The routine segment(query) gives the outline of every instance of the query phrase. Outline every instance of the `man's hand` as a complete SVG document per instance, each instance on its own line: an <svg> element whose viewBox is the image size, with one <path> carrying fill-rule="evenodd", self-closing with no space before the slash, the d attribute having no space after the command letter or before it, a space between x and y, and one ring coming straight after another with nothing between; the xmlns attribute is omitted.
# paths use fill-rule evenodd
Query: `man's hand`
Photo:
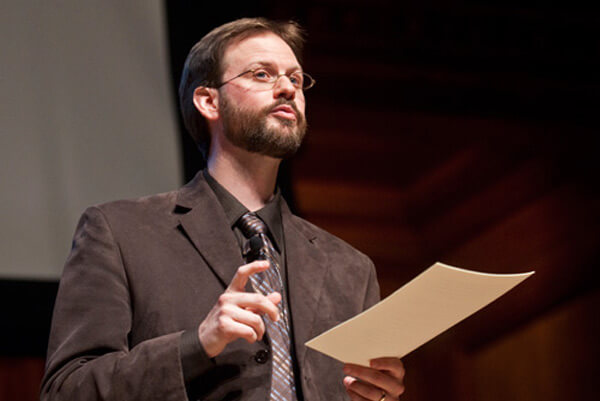
<svg viewBox="0 0 600 401"><path fill-rule="evenodd" d="M404 386L403 382L405 371L400 358L388 357L377 358L370 361L370 367L351 364L344 365L344 373L348 375L344 379L344 384L349 395L352 401L393 401L398 400L399 396L404 392Z"/></svg>
<svg viewBox="0 0 600 401"><path fill-rule="evenodd" d="M261 340L266 330L261 315L265 314L272 320L276 322L279 318L279 311L277 305L281 300L281 295L275 291L267 296L261 294L245 292L245 287L250 276L255 273L263 271L269 268L269 261L256 261L239 267L231 282L225 291L220 297L198 329L198 333L201 344L209 357L213 357L221 353L227 344L239 338L244 338L250 343Z"/></svg>

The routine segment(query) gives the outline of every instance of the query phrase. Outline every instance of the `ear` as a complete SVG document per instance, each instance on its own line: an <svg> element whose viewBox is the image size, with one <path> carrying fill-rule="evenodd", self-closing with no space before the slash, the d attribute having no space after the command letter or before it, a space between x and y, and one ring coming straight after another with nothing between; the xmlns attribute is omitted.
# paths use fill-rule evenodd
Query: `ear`
<svg viewBox="0 0 600 401"><path fill-rule="evenodd" d="M198 87L194 90L193 97L193 102L196 108L203 116L206 120L211 121L217 120L219 116L218 99L218 93L217 89L205 87Z"/></svg>

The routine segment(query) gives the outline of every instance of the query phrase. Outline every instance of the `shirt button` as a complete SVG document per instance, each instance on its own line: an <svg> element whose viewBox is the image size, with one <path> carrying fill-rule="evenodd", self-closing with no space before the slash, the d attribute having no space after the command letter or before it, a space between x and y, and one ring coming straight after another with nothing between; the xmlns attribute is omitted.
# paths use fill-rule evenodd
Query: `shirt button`
<svg viewBox="0 0 600 401"><path fill-rule="evenodd" d="M255 354L254 358L257 363L262 364L266 363L268 361L269 355L269 351L265 349L261 350L260 350Z"/></svg>

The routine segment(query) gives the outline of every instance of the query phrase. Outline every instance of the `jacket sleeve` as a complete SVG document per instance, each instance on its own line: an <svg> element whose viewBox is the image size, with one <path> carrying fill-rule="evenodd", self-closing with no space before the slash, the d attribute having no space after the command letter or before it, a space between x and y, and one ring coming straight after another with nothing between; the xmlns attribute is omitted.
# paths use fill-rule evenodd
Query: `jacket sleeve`
<svg viewBox="0 0 600 401"><path fill-rule="evenodd" d="M162 400L187 401L186 391L182 369L181 342L182 332L170 333L141 342L130 349L129 340L132 323L132 308L126 267L108 221L100 208L92 207L87 210L80 220L74 237L72 249L65 266L55 305L49 343L46 369L41 388L41 400ZM199 371L209 368L212 362L206 355L200 355L196 362L200 366Z"/></svg>

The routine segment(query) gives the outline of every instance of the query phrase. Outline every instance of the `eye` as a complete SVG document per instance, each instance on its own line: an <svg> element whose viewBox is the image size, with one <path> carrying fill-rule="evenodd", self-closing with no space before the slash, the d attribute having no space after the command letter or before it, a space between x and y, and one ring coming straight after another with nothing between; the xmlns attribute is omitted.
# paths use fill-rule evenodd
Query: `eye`
<svg viewBox="0 0 600 401"><path fill-rule="evenodd" d="M301 88L303 84L304 78L303 74L299 72L297 72L290 75L289 78L292 84L297 88Z"/></svg>
<svg viewBox="0 0 600 401"><path fill-rule="evenodd" d="M263 69L258 69L253 72L253 76L255 80L263 82L268 82L272 80L272 74L270 74L267 70Z"/></svg>

